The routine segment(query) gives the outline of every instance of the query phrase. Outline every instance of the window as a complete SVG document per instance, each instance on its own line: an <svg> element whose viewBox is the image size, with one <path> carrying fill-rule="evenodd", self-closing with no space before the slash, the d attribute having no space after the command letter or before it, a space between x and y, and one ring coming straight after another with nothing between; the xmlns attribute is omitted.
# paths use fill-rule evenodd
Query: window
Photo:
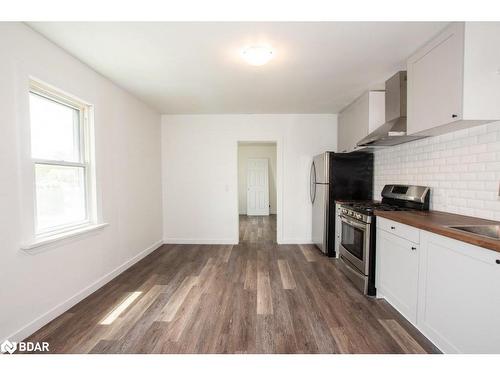
<svg viewBox="0 0 500 375"><path fill-rule="evenodd" d="M31 156L34 178L34 214L35 237L61 233L95 223L94 194L94 181L91 162L90 116L91 112L89 105L37 82L31 82L29 97L31 145Z"/></svg>

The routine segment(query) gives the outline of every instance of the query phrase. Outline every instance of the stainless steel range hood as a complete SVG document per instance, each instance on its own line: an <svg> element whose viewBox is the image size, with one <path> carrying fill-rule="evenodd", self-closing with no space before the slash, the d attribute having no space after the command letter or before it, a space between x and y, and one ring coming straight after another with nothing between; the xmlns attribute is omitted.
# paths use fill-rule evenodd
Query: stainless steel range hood
<svg viewBox="0 0 500 375"><path fill-rule="evenodd" d="M406 132L407 130L406 114L407 96L407 75L406 71L400 71L386 81L385 86L386 93L385 104L385 112L386 122L374 131L357 143L357 146L370 148L373 147L384 147L391 146L422 138L424 136L408 136Z"/></svg>

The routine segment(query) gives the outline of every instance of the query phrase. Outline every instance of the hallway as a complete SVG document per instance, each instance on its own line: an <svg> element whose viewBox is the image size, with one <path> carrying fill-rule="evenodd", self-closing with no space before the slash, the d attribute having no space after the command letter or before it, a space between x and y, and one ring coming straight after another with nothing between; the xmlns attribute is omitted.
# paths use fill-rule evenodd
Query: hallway
<svg viewBox="0 0 500 375"><path fill-rule="evenodd" d="M255 216L239 215L239 243L271 243L276 244L276 233L277 218L275 214L272 214L268 216Z"/></svg>

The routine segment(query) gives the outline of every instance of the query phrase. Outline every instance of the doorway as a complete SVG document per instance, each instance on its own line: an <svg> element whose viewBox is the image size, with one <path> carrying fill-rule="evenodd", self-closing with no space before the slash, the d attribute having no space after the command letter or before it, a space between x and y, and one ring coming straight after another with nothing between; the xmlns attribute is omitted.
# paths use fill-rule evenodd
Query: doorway
<svg viewBox="0 0 500 375"><path fill-rule="evenodd" d="M239 225L239 243L247 242L254 243L262 241L276 243L277 196L277 147L275 142L238 142L238 203Z"/></svg>

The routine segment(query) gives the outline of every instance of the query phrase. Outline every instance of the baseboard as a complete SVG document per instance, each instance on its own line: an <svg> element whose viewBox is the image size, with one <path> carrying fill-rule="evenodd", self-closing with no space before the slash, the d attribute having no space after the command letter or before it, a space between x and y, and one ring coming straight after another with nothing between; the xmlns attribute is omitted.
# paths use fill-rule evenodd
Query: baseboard
<svg viewBox="0 0 500 375"><path fill-rule="evenodd" d="M234 245L238 244L238 240L232 239L196 239L176 238L167 238L162 242L165 244L196 244L219 245Z"/></svg>
<svg viewBox="0 0 500 375"><path fill-rule="evenodd" d="M235 245L240 242L236 239L198 239L176 238L167 238L162 242L165 244L191 244L196 245L200 244L213 245ZM313 244L310 239L292 238L288 238L286 239L278 240L278 244Z"/></svg>
<svg viewBox="0 0 500 375"><path fill-rule="evenodd" d="M61 303L12 334L0 340L2 342L7 339L11 341L19 342L25 339L48 323L68 310L76 304L116 277L127 269L152 252L162 246L163 241L158 241L153 244L116 268L76 294Z"/></svg>
<svg viewBox="0 0 500 375"><path fill-rule="evenodd" d="M310 239L296 238L286 238L278 241L279 244L313 244L313 243Z"/></svg>
<svg viewBox="0 0 500 375"><path fill-rule="evenodd" d="M272 215L277 215L277 212L275 211L270 211L269 214ZM239 215L243 215L246 216L247 214L247 212L239 212Z"/></svg>

